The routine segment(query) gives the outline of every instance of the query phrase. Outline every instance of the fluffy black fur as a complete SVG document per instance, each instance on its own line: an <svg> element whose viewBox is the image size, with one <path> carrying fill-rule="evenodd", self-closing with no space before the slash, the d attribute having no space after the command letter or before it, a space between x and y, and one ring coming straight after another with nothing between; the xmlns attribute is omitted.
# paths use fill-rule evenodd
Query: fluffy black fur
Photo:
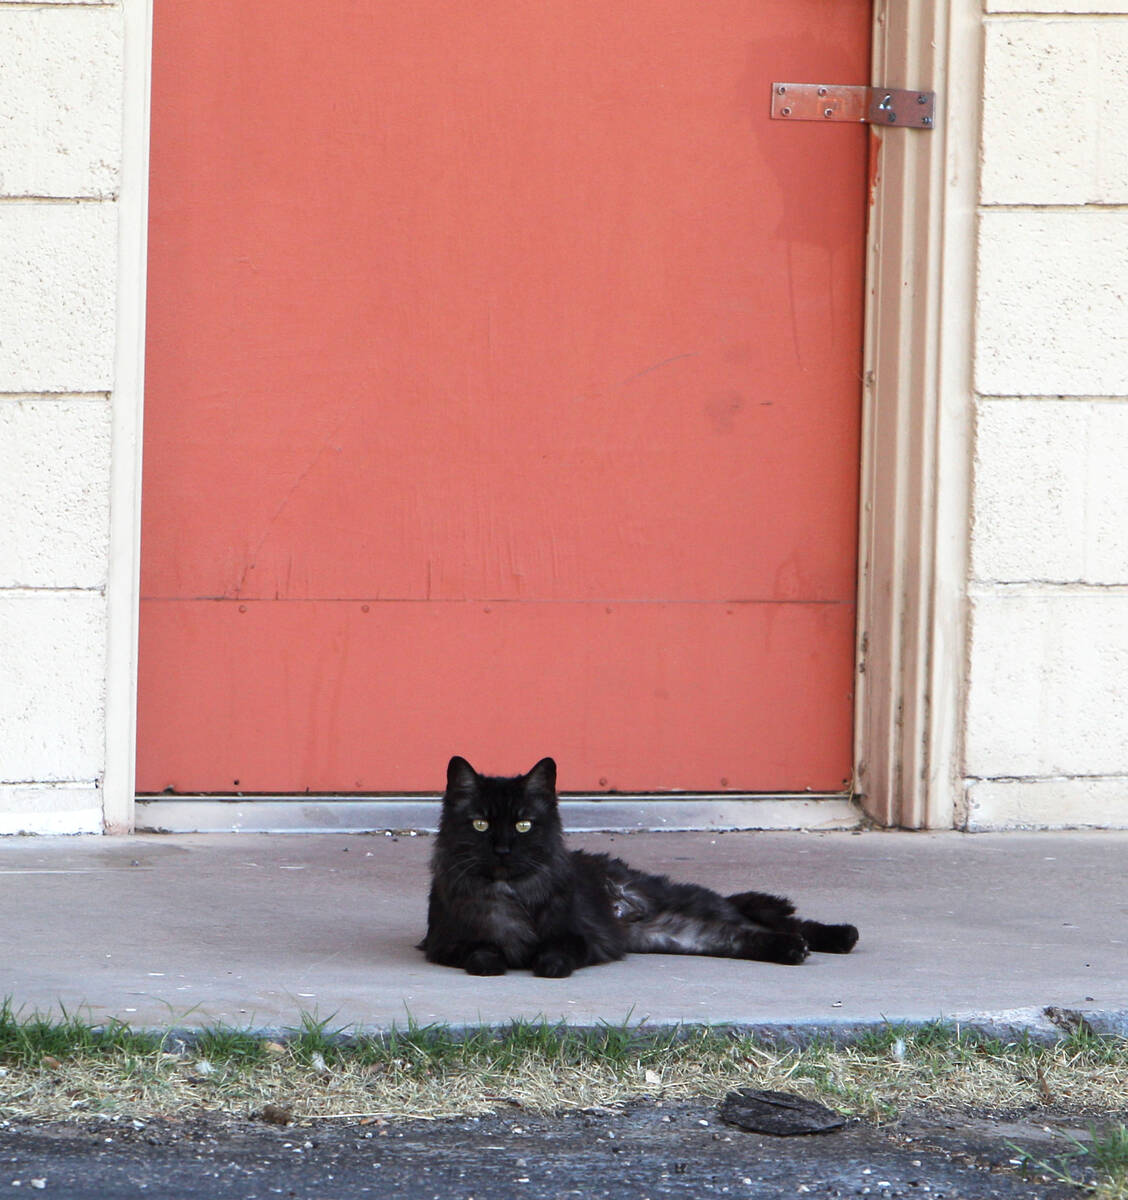
<svg viewBox="0 0 1128 1200"><path fill-rule="evenodd" d="M419 947L430 961L480 975L500 975L510 968L528 968L541 977L566 977L577 968L619 959L629 952L701 954L792 964L803 962L810 950L844 954L854 947L859 933L853 925L827 925L797 918L789 900L751 891L724 897L704 887L638 871L617 858L565 848L556 797L556 764L545 757L524 776L503 778L479 775L464 758L450 759L439 831L433 854L427 933Z"/></svg>

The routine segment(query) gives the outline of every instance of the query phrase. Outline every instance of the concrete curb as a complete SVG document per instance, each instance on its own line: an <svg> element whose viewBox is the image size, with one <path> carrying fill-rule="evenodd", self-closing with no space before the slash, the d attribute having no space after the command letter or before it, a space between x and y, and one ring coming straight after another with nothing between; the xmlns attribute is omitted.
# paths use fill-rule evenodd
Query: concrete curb
<svg viewBox="0 0 1128 1200"><path fill-rule="evenodd" d="M642 1036L708 1029L721 1034L751 1036L764 1043L801 1048L820 1041L843 1047L868 1034L889 1030L912 1031L935 1026L1005 1043L1026 1041L1049 1046L1079 1031L1096 1036L1128 1039L1128 1010L1066 1009L1051 1006L1013 1009L998 1012L959 1014L932 1019L884 1017L879 1020L771 1022L747 1024L731 1022L650 1023L645 1019L621 1024ZM500 1036L517 1024L536 1025L541 1023L572 1032L588 1032L619 1025L613 1021L599 1026L541 1019L498 1023L475 1023L420 1025L345 1026L329 1035L346 1044L352 1040L433 1029L459 1037L490 1031ZM187 1050L215 1026L193 1027L177 1026L127 1025L133 1032L163 1035L172 1049ZM301 1033L299 1026L253 1025L219 1027L282 1043Z"/></svg>

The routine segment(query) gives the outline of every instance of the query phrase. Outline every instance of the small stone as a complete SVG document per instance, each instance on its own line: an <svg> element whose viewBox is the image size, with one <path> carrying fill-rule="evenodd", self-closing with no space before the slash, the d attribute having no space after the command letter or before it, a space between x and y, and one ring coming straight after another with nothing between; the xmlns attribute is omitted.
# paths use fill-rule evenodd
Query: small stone
<svg viewBox="0 0 1128 1200"><path fill-rule="evenodd" d="M821 1104L790 1093L745 1088L728 1094L719 1107L719 1116L727 1123L747 1130L781 1136L828 1132L844 1127L845 1120L837 1113Z"/></svg>

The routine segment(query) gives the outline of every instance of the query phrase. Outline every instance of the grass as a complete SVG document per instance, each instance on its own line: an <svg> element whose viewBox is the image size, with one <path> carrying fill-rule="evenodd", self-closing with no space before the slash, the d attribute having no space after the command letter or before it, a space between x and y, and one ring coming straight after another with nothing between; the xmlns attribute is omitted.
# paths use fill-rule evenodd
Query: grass
<svg viewBox="0 0 1128 1200"><path fill-rule="evenodd" d="M1017 1152L1024 1168L1037 1170L1042 1175L1090 1193L1098 1200L1128 1200L1128 1127L1120 1123L1102 1131L1090 1126L1090 1138L1086 1141L1071 1137L1072 1149L1050 1160L1040 1159L1012 1143L1011 1147Z"/></svg>
<svg viewBox="0 0 1128 1200"><path fill-rule="evenodd" d="M212 1025L188 1035L135 1030L118 1021L99 1027L75 1014L25 1016L0 1001L0 1119L62 1119L88 1116L175 1118L207 1111L243 1117L265 1111L299 1122L347 1118L375 1123L395 1117L431 1118L482 1113L512 1106L539 1112L614 1106L643 1097L667 1099L716 1098L739 1086L794 1091L880 1125L916 1108L1010 1112L1051 1109L1076 1114L1124 1114L1128 1092L1128 1039L1100 1036L1084 1026L1049 1046L1026 1040L1004 1042L941 1024L871 1030L845 1045L818 1041L800 1048L710 1027L655 1030L627 1023L584 1030L539 1021L461 1032L442 1026L409 1025L380 1036L357 1036L307 1014L284 1038L273 1040L246 1029ZM1025 1166L1104 1200L1128 1200L1128 1127L1116 1123L1046 1162L1014 1146Z"/></svg>
<svg viewBox="0 0 1128 1200"><path fill-rule="evenodd" d="M45 1058L70 1059L127 1052L150 1053L159 1047L161 1040L158 1035L133 1032L126 1023L113 1021L105 1027L97 1028L64 1010L60 1019L50 1019L35 1015L21 1021L8 1000L0 1004L0 1066L33 1067Z"/></svg>
<svg viewBox="0 0 1128 1200"><path fill-rule="evenodd" d="M1128 1089L1128 1041L1079 1030L1052 1045L994 1040L943 1025L876 1029L843 1046L820 1041L798 1049L707 1026L657 1031L626 1023L584 1030L542 1022L517 1022L501 1030L453 1031L445 1027L411 1025L382 1036L359 1036L308 1015L280 1041L231 1027L207 1027L190 1036L136 1031L118 1021L99 1028L70 1013L56 1019L23 1015L0 1003L0 1118L52 1119L93 1114L151 1117L213 1111L243 1116L273 1104L301 1120L336 1118L436 1117L487 1112L512 1104L538 1112L615 1105L640 1097L680 1099L718 1097L738 1086L791 1090L880 1124L917 1105L954 1109L1020 1110L1049 1105L1077 1113L1123 1112ZM1097 1142L1085 1146L1091 1165L1109 1173L1095 1158Z"/></svg>

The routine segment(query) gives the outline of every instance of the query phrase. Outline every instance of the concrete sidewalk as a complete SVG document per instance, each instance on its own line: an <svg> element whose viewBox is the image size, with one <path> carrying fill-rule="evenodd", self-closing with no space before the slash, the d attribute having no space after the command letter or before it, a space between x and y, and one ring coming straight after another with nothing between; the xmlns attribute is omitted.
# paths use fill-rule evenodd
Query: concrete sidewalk
<svg viewBox="0 0 1128 1200"><path fill-rule="evenodd" d="M636 865L731 891L751 888L788 894L806 916L858 924L862 941L849 957L815 955L799 967L706 958L636 956L556 981L519 973L484 979L427 964L414 945L424 931L430 838L375 835L208 835L89 839L8 839L0 841L0 899L5 947L0 965L0 992L25 1012L81 1008L88 1020L118 1017L137 1027L191 1027L217 1022L275 1030L298 1025L303 1011L366 1031L433 1021L460 1025L542 1017L579 1024L705 1022L761 1027L854 1025L945 1018L1045 1034L1055 1031L1046 1007L1084 1011L1097 1028L1128 1032L1128 833L1029 834L783 833L577 835L570 844L609 851Z"/></svg>

